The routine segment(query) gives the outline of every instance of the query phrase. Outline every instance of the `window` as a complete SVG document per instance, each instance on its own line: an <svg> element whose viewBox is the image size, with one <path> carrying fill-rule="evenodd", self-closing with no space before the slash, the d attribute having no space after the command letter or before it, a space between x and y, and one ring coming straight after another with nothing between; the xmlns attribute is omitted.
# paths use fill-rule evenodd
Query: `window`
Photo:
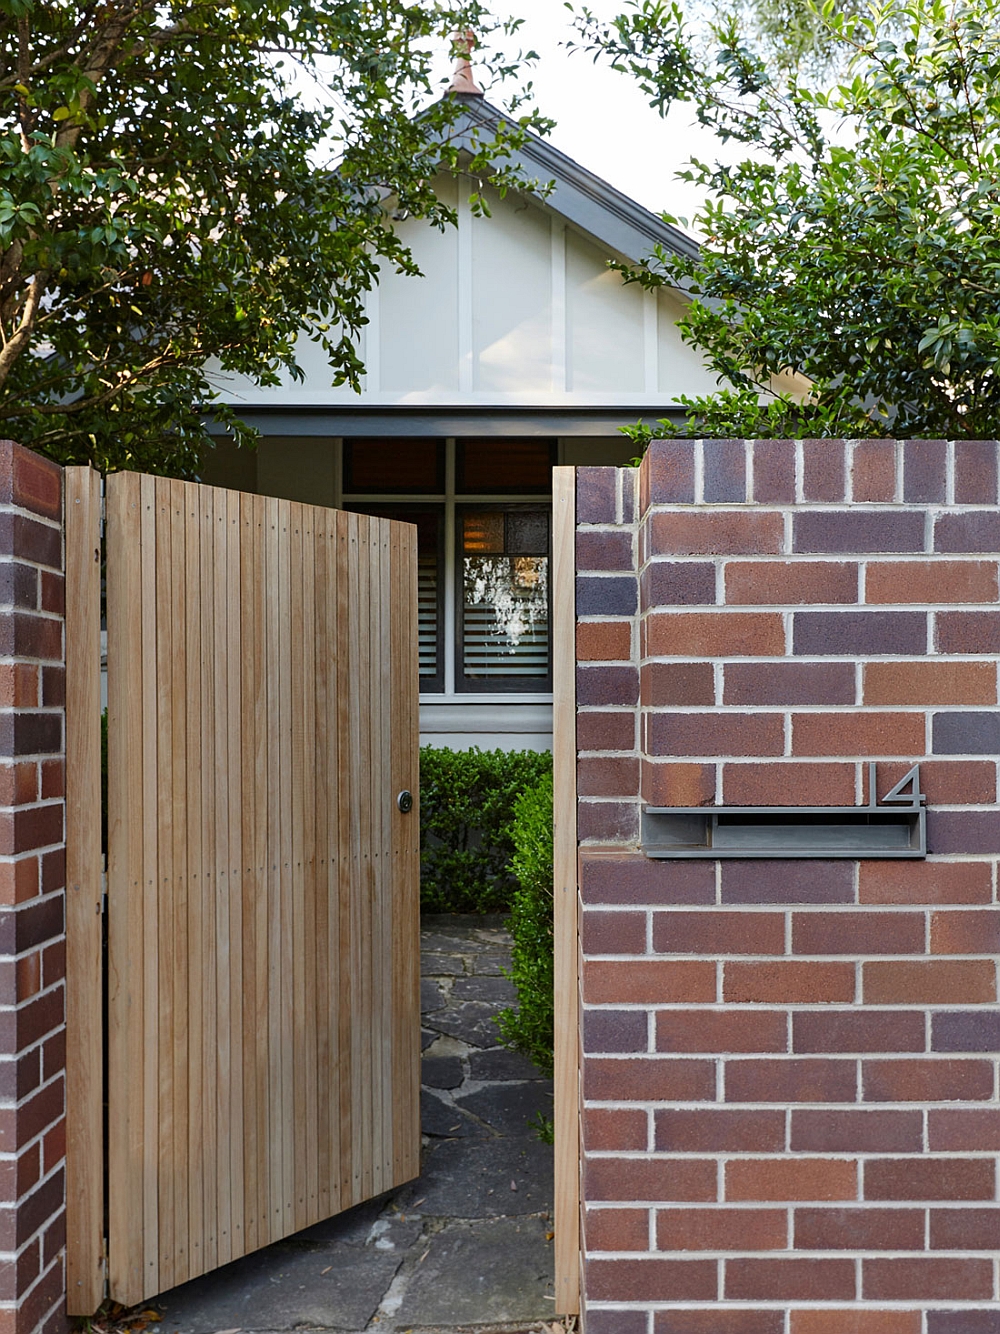
<svg viewBox="0 0 1000 1334"><path fill-rule="evenodd" d="M414 523L418 531L418 575L420 686L422 693L546 692L551 689L548 594L551 505L549 497L555 450L553 441L460 441L355 439L344 442L344 508Z"/></svg>

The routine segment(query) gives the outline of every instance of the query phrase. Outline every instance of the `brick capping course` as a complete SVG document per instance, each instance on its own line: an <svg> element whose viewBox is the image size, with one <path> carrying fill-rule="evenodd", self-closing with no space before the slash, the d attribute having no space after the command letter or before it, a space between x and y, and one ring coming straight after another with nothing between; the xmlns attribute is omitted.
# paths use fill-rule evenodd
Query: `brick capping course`
<svg viewBox="0 0 1000 1334"><path fill-rule="evenodd" d="M654 441L639 469L579 469L577 640L581 947L584 1281L587 1334L1000 1334L1000 1087L1000 1012L997 1007L1000 703L1000 452L996 441ZM929 806L927 861L652 861L638 849L639 810L646 805L856 805L868 802L868 759L881 795L917 760Z"/></svg>
<svg viewBox="0 0 1000 1334"><path fill-rule="evenodd" d="M63 642L64 577L62 525L63 469L10 441L0 441L0 906L0 1174L0 1334L31 1334L65 1328L65 1129L64 1112L65 1022L64 665Z"/></svg>

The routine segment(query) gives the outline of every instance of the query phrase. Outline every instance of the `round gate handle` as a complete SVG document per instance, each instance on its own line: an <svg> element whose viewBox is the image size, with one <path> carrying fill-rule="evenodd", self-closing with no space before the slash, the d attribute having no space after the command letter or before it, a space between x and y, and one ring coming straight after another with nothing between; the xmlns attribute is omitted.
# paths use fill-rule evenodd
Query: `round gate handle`
<svg viewBox="0 0 1000 1334"><path fill-rule="evenodd" d="M410 812L413 807L413 794L408 790L402 790L397 797L397 805L400 812L405 814Z"/></svg>

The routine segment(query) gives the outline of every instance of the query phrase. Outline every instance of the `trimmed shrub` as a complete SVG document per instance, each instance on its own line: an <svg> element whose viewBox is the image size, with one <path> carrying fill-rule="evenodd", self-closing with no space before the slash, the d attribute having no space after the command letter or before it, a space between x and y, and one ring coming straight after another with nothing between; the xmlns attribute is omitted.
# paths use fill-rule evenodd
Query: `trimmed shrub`
<svg viewBox="0 0 1000 1334"><path fill-rule="evenodd" d="M517 798L551 770L551 756L548 752L516 751L451 750L446 748L422 747L420 753L421 907L424 912L441 913L455 912L488 913L509 911L517 882L509 866L515 851L512 828Z"/></svg>
<svg viewBox="0 0 1000 1334"><path fill-rule="evenodd" d="M554 966L553 947L553 788L551 771L533 787L525 791L515 803L514 841L515 847L512 869L520 882L513 898L509 927L513 939L511 977L518 995L517 1009L505 1009L497 1019L504 1043L524 1053L549 1077L553 1071Z"/></svg>

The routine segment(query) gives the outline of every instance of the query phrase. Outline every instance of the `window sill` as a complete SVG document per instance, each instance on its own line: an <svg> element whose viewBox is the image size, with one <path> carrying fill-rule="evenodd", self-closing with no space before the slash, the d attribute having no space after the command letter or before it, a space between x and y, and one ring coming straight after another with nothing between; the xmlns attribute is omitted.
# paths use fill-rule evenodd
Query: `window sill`
<svg viewBox="0 0 1000 1334"><path fill-rule="evenodd" d="M481 705L545 704L550 706L553 702L553 694L549 692L483 692L455 694L427 693L419 694L419 703L423 705L471 707Z"/></svg>

